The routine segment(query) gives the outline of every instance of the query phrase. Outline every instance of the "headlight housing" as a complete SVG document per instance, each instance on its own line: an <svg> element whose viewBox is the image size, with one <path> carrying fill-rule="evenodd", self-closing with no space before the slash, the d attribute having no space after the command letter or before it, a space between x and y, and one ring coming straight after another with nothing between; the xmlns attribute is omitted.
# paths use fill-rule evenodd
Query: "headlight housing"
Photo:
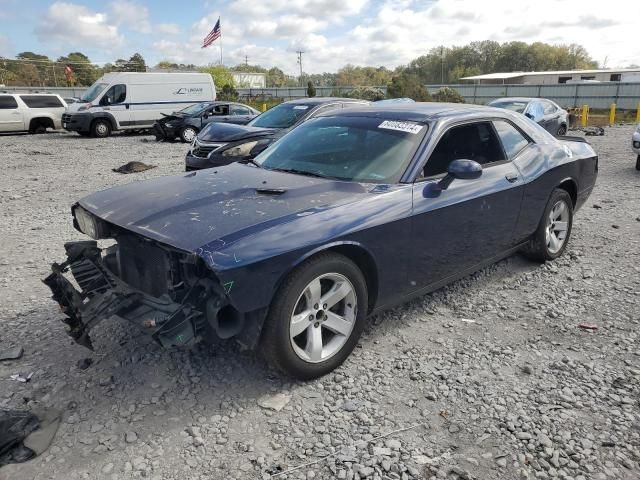
<svg viewBox="0 0 640 480"><path fill-rule="evenodd" d="M109 238L109 234L110 234L108 225L103 221L80 206L76 206L72 211L74 216L76 229L94 239L95 240Z"/></svg>
<svg viewBox="0 0 640 480"><path fill-rule="evenodd" d="M222 152L222 156L243 157L251 155L251 150L258 144L258 140L249 142L233 146L227 149Z"/></svg>

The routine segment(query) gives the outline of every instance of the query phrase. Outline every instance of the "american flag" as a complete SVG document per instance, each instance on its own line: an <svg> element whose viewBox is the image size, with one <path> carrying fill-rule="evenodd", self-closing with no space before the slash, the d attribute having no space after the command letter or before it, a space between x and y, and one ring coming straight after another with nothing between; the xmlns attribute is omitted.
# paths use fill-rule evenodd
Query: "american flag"
<svg viewBox="0 0 640 480"><path fill-rule="evenodd" d="M216 23L214 27L208 35L204 38L202 48L205 48L209 46L216 40L221 36L220 18L219 18Z"/></svg>

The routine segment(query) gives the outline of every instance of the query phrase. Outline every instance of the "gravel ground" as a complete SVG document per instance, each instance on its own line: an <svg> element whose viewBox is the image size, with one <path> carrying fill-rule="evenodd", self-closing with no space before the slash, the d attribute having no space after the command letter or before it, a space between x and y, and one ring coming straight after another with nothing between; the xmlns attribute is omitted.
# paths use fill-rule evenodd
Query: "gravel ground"
<svg viewBox="0 0 640 480"><path fill-rule="evenodd" d="M608 128L604 137L589 138L600 155L600 177L588 204L577 214L569 247L562 259L540 266L516 255L436 292L372 318L359 346L343 366L327 377L307 383L288 383L251 352L244 352L231 343L185 351L165 351L144 336L119 323L103 322L93 333L95 353L74 344L64 332L61 315L42 282L51 262L63 260L63 241L83 238L72 228L69 207L74 200L97 189L181 171L185 144L157 144L148 136L120 136L99 140L64 134L0 137L4 173L0 178L1 231L0 266L0 349L23 345L24 358L0 363L0 408L54 407L63 410L63 421L51 449L29 463L0 468L0 479L77 479L81 478L222 479L232 478L321 479L456 479L635 479L640 477L640 356L638 330L640 319L640 179L629 146L632 126ZM110 170L134 159L158 166L143 173L121 175ZM8 379L14 373L34 374L29 384ZM595 332L577 328L583 322L597 325ZM78 362L89 357L94 363L80 370Z"/></svg>

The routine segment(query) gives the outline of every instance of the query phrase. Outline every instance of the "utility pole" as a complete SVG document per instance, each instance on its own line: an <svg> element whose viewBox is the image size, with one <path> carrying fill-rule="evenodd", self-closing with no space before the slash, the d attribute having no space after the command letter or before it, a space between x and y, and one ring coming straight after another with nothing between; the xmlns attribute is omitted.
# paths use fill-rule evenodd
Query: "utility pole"
<svg viewBox="0 0 640 480"><path fill-rule="evenodd" d="M302 51L298 51L296 52L298 55L298 60L300 71L300 85L303 86L304 86L303 81L303 73L302 58L302 54L306 52Z"/></svg>
<svg viewBox="0 0 640 480"><path fill-rule="evenodd" d="M445 84L444 83L444 48L445 47L441 46L441 85Z"/></svg>
<svg viewBox="0 0 640 480"><path fill-rule="evenodd" d="M248 65L248 57L249 56L245 55L245 65Z"/></svg>

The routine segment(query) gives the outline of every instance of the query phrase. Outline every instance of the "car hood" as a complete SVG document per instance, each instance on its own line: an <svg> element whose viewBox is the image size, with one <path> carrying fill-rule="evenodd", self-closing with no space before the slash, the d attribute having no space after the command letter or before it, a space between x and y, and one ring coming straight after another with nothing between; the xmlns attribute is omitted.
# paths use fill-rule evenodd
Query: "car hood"
<svg viewBox="0 0 640 480"><path fill-rule="evenodd" d="M163 177L116 187L89 195L78 202L81 206L108 222L146 237L185 251L195 252L206 244L209 250L215 250L215 244L223 246L247 236L299 218L357 201L371 194L372 185L309 177L267 170L248 165L235 163L224 167L208 169L181 175Z"/></svg>
<svg viewBox="0 0 640 480"><path fill-rule="evenodd" d="M259 136L264 136L277 131L274 129L269 129L229 123L216 122L212 124L197 136L199 140L207 142L231 142L238 141Z"/></svg>

